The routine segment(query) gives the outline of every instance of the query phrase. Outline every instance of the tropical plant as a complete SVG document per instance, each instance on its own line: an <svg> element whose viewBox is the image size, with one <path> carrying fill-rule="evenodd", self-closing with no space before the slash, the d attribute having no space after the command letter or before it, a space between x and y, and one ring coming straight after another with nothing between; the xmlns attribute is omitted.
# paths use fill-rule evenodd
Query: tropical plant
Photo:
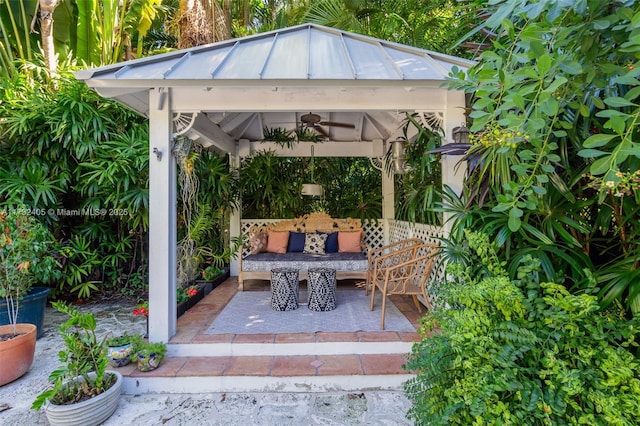
<svg viewBox="0 0 640 426"><path fill-rule="evenodd" d="M477 31L486 30L496 35L492 48L482 53L482 60L465 75L456 71L451 87L473 93L470 129L475 135L465 158L470 167L464 196L468 203L478 205L476 225L501 244L501 252L510 264L512 273L522 257L544 248L544 271L549 280L558 280L558 273L567 273L567 278L579 291L589 284L589 271L595 275L602 289L600 295L603 307L619 299L633 313L640 313L640 261L637 214L639 197L637 180L640 158L640 149L634 141L638 133L638 84L640 45L633 36L640 11L636 2L613 2L602 8L601 2L585 0L569 3L550 1L492 1L484 5L488 18Z"/></svg>
<svg viewBox="0 0 640 426"><path fill-rule="evenodd" d="M62 241L66 255L64 281L58 283L58 291L74 293L83 299L100 289L97 282L110 281L106 287L126 291L129 275L145 262L146 229L148 225L148 180L147 125L142 118L123 107L103 99L76 80L61 66L55 91L46 78L38 77L45 71L41 68L31 64L26 71L0 84L0 114L3 118L0 127L4 142L0 147L0 179L7 184L0 186L0 201L13 204L24 204L28 209L44 213L40 217Z"/></svg>
<svg viewBox="0 0 640 426"><path fill-rule="evenodd" d="M435 208L440 199L439 192L442 184L440 158L431 152L442 145L442 129L437 127L429 128L420 124L416 115L407 115L403 129L403 137L399 139L404 142L405 162L405 171L401 174L396 175L395 184L395 202L398 207L396 218L412 222L437 225L441 224L441 218ZM385 157L388 173L393 173L391 167L394 163L389 159L391 152L391 148ZM414 136L409 136L412 131L416 132Z"/></svg>
<svg viewBox="0 0 640 426"><path fill-rule="evenodd" d="M373 1L351 0L321 0L312 2L301 22L312 22L400 43L459 56L475 55L475 49L456 43L460 39L468 32L470 27L476 25L482 18L477 14L479 2L467 1L438 0L426 2L418 0L409 0L399 1L393 0ZM473 34L469 41L482 42L485 34Z"/></svg>
<svg viewBox="0 0 640 426"><path fill-rule="evenodd" d="M0 297L6 300L9 321L14 327L14 335L18 316L20 300L27 295L35 282L46 283L59 276L58 263L52 252L53 248L54 238L45 226L23 206L18 208L7 206L8 210L0 210Z"/></svg>
<svg viewBox="0 0 640 426"><path fill-rule="evenodd" d="M497 244L491 243L486 235L467 232L468 246L462 263L450 263L449 281L439 287L439 305L422 320L422 340L413 347L406 368L418 374L404 385L407 394L414 404L408 415L417 424L443 425L456 424L607 424L634 425L640 413L640 362L634 354L638 348L639 319L626 320L618 308L602 312L592 288L580 295L572 295L560 284L540 280L539 262L531 256L523 258L515 277L511 280L496 250Z"/></svg>
<svg viewBox="0 0 640 426"><path fill-rule="evenodd" d="M117 376L106 373L108 361L103 340L99 340L95 332L97 323L92 313L84 313L62 302L53 302L53 307L70 317L57 328L64 339L65 347L59 354L59 358L63 365L50 374L49 380L53 382L53 387L39 394L32 405L31 409L38 410L48 401L58 405L68 404L82 401L105 392L114 384ZM72 380L81 376L83 381Z"/></svg>

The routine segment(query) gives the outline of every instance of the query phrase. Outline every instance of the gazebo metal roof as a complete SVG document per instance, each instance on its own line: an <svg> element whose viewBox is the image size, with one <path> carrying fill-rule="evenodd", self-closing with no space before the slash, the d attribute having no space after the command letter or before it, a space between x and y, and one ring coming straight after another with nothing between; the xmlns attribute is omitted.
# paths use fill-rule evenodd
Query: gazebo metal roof
<svg viewBox="0 0 640 426"><path fill-rule="evenodd" d="M278 30L78 72L76 76L104 96L112 97L145 115L149 113L149 88L179 88L184 94L182 105L174 98L172 107L174 111L201 113L198 136L207 137L206 126L218 126L229 138L223 150L229 151L233 143L241 139L255 141L264 139L263 129L279 127L292 130L300 125L300 115L311 112L318 113L323 121L353 124L354 128L336 127L322 127L330 141L356 141L387 140L397 137L405 112L415 112L415 107L394 104L391 108L383 99L388 98L385 88L399 86L410 92L417 86L438 89L454 66L466 70L473 62L459 58L314 24L305 24ZM442 108L442 99L436 96L421 99L421 107L428 109ZM313 98L314 94L322 100L337 95L344 100L328 106ZM283 100L279 102L264 92L265 88L269 91L283 93ZM365 88L373 97L360 95L357 88ZM361 102L351 105L352 97L359 97ZM314 93L309 92L309 87L319 88Z"/></svg>

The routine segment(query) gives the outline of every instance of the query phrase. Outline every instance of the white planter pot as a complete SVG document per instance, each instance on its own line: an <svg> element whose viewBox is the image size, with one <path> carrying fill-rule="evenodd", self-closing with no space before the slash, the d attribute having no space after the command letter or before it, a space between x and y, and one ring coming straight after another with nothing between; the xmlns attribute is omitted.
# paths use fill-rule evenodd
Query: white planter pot
<svg viewBox="0 0 640 426"><path fill-rule="evenodd" d="M57 405L50 403L45 406L45 413L49 422L53 426L74 426L78 425L87 426L93 426L101 424L113 414L117 407L121 393L123 378L120 372L114 371L107 371L106 374L111 374L116 375L116 382L106 392L87 400L78 403L67 405Z"/></svg>

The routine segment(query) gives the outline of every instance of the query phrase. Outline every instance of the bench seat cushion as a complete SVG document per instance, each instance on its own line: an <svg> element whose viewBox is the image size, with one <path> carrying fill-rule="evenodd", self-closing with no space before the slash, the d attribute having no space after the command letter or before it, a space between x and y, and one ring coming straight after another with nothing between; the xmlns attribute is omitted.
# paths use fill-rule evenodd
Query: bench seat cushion
<svg viewBox="0 0 640 426"><path fill-rule="evenodd" d="M275 268L292 268L300 270L307 270L312 267L317 267L332 268L338 271L366 271L368 267L368 263L367 256L363 253L335 253L317 254L295 253L275 254L277 253L257 253L245 257L242 261L242 270L245 271L257 272L268 271Z"/></svg>

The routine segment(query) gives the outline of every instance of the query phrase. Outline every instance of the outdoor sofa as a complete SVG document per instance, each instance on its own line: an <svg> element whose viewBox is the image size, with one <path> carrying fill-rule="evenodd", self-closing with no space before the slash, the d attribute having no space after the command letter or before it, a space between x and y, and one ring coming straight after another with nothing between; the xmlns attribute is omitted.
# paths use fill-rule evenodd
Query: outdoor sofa
<svg viewBox="0 0 640 426"><path fill-rule="evenodd" d="M270 280L271 270L277 268L293 268L299 271L299 280L308 279L308 268L331 268L336 270L336 280L353 279L366 280L369 262L367 256L368 247L363 243L364 237L361 221L353 218L339 219L333 218L326 214L317 212L292 219L249 228L246 235L248 243L241 251L239 258L238 291L244 290L244 281L248 279Z"/></svg>

